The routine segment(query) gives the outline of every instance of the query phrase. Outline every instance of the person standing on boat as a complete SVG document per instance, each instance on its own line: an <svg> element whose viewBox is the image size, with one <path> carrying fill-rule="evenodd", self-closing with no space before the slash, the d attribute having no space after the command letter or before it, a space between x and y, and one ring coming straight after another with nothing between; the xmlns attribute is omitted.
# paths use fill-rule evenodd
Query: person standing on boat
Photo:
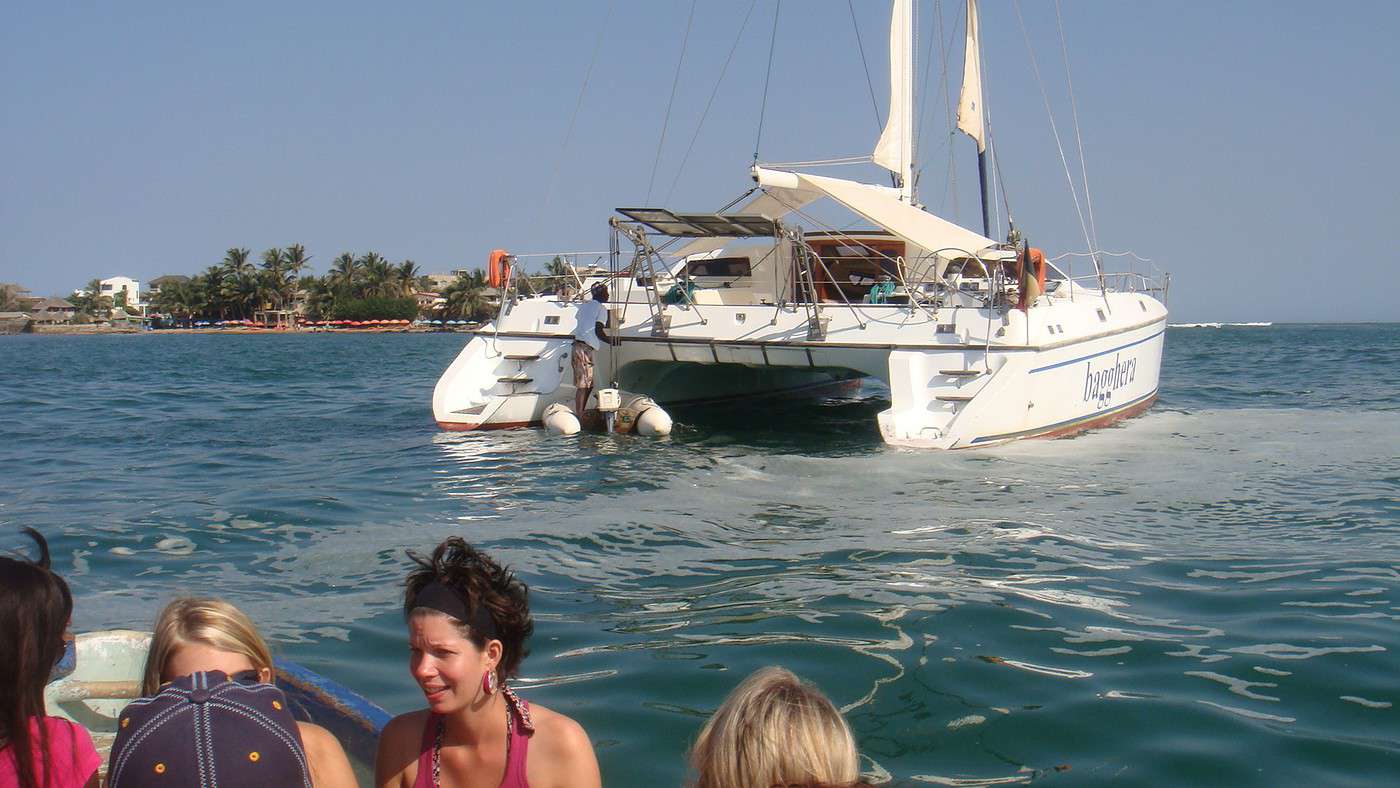
<svg viewBox="0 0 1400 788"><path fill-rule="evenodd" d="M443 785L518 788L564 786L599 788L601 779L593 747L584 729L571 718L519 698L508 685L528 651L525 644L533 630L526 586L508 569L454 536L437 546L429 560L408 553L417 566L409 575L405 590L404 613L409 627L409 670L427 699L428 708L395 717L384 727L379 744L374 781L379 788L437 788Z"/></svg>
<svg viewBox="0 0 1400 788"><path fill-rule="evenodd" d="M588 399L594 386L594 359L601 342L612 342L603 328L608 318L606 305L609 295L606 285L599 283L591 288L592 300L582 300L578 306L577 325L574 331L571 358L576 391L575 400L575 415L582 420Z"/></svg>
<svg viewBox="0 0 1400 788"><path fill-rule="evenodd" d="M64 718L45 716L44 686L65 652L65 635L72 613L72 595L65 581L51 570L47 543L39 533L26 527L25 532L36 542L40 556L37 562L0 555L0 673L0 786L60 788L97 787L101 760L86 729Z"/></svg>

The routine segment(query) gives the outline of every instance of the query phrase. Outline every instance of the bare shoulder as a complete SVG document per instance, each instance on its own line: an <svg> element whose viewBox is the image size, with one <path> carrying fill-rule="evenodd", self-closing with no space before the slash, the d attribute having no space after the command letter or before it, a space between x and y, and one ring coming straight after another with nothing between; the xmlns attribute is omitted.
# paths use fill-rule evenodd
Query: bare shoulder
<svg viewBox="0 0 1400 788"><path fill-rule="evenodd" d="M531 704L530 709L536 732L531 740L527 769L531 784L581 786L597 786L601 784L598 766L592 743L585 729L576 721L569 717L542 706Z"/></svg>
<svg viewBox="0 0 1400 788"><path fill-rule="evenodd" d="M305 748L309 751L320 752L330 750L344 752L340 744L330 732L323 727L314 723L298 720L297 724L302 737Z"/></svg>
<svg viewBox="0 0 1400 788"><path fill-rule="evenodd" d="M298 724L315 788L349 788L357 785L350 763L340 742L325 728L310 722L298 722Z"/></svg>
<svg viewBox="0 0 1400 788"><path fill-rule="evenodd" d="M423 728L427 721L428 710L424 709L393 717L381 732L375 766L375 783L382 788L386 786L412 785L417 775L417 763Z"/></svg>

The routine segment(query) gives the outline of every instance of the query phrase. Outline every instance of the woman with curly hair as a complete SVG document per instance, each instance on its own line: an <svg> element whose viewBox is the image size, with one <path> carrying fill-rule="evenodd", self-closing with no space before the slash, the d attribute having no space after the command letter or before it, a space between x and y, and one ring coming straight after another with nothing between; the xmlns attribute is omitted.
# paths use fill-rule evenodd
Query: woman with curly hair
<svg viewBox="0 0 1400 788"><path fill-rule="evenodd" d="M394 718L382 732L376 764L376 784L382 788L437 788L445 785L513 788L602 785L594 750L584 729L571 718L519 698L507 684L518 673L533 626L528 606L528 589L509 570L455 536L438 545L428 560L409 553L416 565L406 581L404 612L409 632L409 668L429 707Z"/></svg>

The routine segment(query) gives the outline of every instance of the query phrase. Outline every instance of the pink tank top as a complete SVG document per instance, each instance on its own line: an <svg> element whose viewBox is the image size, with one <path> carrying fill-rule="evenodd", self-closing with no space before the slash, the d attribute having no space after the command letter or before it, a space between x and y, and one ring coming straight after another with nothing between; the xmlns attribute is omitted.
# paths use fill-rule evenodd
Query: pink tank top
<svg viewBox="0 0 1400 788"><path fill-rule="evenodd" d="M64 719L46 716L29 720L34 766L39 785L54 788L81 788L98 769L102 760L95 749L90 736L84 728ZM0 746L0 785L9 786L18 785L18 769L13 748L7 744ZM48 757L46 761L40 748L40 724L47 730Z"/></svg>
<svg viewBox="0 0 1400 788"><path fill-rule="evenodd" d="M501 788L529 788L526 776L526 759L531 733L525 730L518 718L520 713L528 715L529 707L527 702L520 698L521 712L511 713L509 717L508 746L508 757ZM414 788L434 788L433 773L433 753L440 717L430 712L425 723Z"/></svg>

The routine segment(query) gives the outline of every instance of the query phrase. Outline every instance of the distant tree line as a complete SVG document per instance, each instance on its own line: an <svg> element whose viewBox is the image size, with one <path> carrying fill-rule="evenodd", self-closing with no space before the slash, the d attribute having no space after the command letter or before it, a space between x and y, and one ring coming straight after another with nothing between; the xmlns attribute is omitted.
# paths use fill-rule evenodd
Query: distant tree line
<svg viewBox="0 0 1400 788"><path fill-rule="evenodd" d="M259 311L293 309L299 301L304 301L306 317L313 320L413 319L421 313L414 293L428 290L432 284L411 259L395 264L374 251L358 256L346 251L333 260L329 272L323 276L304 274L311 260L301 244L264 250L259 264L252 263L248 248L229 248L221 262L190 278L167 278L151 301L151 309L181 321L250 319ZM430 316L458 319L483 319L490 310L484 295L485 277L479 270L460 275L442 294L448 303ZM90 283L88 293L101 292ZM105 305L94 302L94 309Z"/></svg>

